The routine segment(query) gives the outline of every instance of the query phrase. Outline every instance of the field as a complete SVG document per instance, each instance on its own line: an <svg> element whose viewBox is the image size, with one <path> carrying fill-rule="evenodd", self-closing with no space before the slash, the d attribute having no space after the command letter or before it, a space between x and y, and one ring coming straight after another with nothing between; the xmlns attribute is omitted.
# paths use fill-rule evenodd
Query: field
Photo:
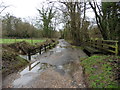
<svg viewBox="0 0 120 90"><path fill-rule="evenodd" d="M0 39L0 43L6 43L4 44L14 43L22 41L25 41L32 44L42 42L46 40L44 39Z"/></svg>

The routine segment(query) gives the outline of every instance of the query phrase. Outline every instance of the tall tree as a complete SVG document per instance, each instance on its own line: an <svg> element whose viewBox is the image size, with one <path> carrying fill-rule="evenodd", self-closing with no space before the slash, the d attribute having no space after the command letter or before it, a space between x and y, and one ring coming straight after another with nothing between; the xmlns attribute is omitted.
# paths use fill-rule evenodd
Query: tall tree
<svg viewBox="0 0 120 90"><path fill-rule="evenodd" d="M120 38L120 35L118 35L119 30L120 32L119 25L120 25L119 20L120 22L119 14L120 8L119 4L116 4L119 2L103 2L98 5L98 3L96 2L89 2L90 5L94 12L96 17L96 21L99 28L104 39L116 39Z"/></svg>
<svg viewBox="0 0 120 90"><path fill-rule="evenodd" d="M53 29L52 24L52 20L54 17L56 12L54 10L53 12L53 7L49 7L45 8L44 7L43 5L42 10L38 9L36 9L40 12L38 13L40 14L42 19L41 19L43 23L43 28L45 37L49 37L48 38L52 37L52 31Z"/></svg>
<svg viewBox="0 0 120 90"><path fill-rule="evenodd" d="M70 35L72 40L73 40L75 44L81 44L86 38L87 40L86 36L89 36L85 34L87 34L87 28L82 28L84 27L88 24L85 23L87 23L86 18L86 14L85 16L86 12L86 2L62 2L66 7L66 13L64 10L63 13L64 14L68 16L67 18L69 19L65 22L67 23L65 24L69 26L65 26L69 28L69 31L71 35Z"/></svg>

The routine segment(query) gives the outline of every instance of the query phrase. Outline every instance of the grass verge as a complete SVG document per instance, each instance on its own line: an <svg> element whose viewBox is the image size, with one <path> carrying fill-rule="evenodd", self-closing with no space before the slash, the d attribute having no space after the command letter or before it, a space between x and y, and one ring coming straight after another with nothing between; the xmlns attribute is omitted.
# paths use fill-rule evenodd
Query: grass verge
<svg viewBox="0 0 120 90"><path fill-rule="evenodd" d="M14 43L18 42L25 41L32 44L37 43L44 42L46 40L44 39L0 39L0 43L11 44L9 43Z"/></svg>
<svg viewBox="0 0 120 90"><path fill-rule="evenodd" d="M118 64L120 60L120 56L103 55L93 55L93 56L83 59L81 59L81 65L83 66L84 70L85 77L87 86L89 87L87 88L120 88L118 85L119 73L118 75L119 71L118 73L119 68Z"/></svg>

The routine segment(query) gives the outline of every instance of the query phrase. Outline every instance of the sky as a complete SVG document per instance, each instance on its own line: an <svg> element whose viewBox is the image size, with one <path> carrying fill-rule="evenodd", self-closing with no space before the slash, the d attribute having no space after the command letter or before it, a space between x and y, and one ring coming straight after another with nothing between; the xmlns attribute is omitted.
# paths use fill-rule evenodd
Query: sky
<svg viewBox="0 0 120 90"><path fill-rule="evenodd" d="M39 7L39 5L42 5L40 3L46 0L0 0L1 3L3 1L5 5L9 5L8 9L7 7L6 10L2 13L3 15L8 12L13 15L17 17L19 17L23 18L36 16L37 13L38 15L38 11L35 9Z"/></svg>
<svg viewBox="0 0 120 90"><path fill-rule="evenodd" d="M4 5L9 5L9 7L1 14L4 15L8 12L13 15L17 17L23 18L30 17L34 17L38 15L38 11L35 9L38 8L43 5L40 3L47 1L45 0L0 0L0 3L3 2L6 4ZM87 16L91 18L94 18L95 16L92 10L88 11L87 12ZM46 0L49 1L58 1L56 0ZM106 0L108 1L117 1L115 0ZM60 1L64 1L66 0L62 0ZM101 0L97 0L97 1L101 1ZM104 0L102 0L102 1L106 1Z"/></svg>
<svg viewBox="0 0 120 90"><path fill-rule="evenodd" d="M39 15L39 11L38 13L37 8L41 8L43 2L47 1L45 0L0 0L0 4L2 2L4 2L4 4L10 6L3 11L5 12L2 12L3 17L6 13L10 13L10 14L19 18L23 18L22 19L24 18L28 21L30 22L30 19L33 23L33 19ZM95 16L92 10L86 11L87 13L87 17L92 18L96 17ZM51 0L54 1L56 0ZM61 26L60 24L59 27Z"/></svg>
<svg viewBox="0 0 120 90"><path fill-rule="evenodd" d="M45 0L0 0L0 2L4 2L6 4L4 5L9 5L9 7L1 14L3 15L7 13L8 12L13 15L17 17L25 18L30 17L34 17L38 15L38 11L35 9L38 8L43 5L40 3L47 1ZM94 17L94 14L88 11L87 12L88 14L86 15L92 18Z"/></svg>

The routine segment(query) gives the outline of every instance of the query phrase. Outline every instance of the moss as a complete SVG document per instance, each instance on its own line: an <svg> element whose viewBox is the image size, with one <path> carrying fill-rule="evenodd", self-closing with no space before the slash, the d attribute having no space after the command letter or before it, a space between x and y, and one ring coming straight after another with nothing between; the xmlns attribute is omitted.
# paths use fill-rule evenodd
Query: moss
<svg viewBox="0 0 120 90"><path fill-rule="evenodd" d="M83 67L85 71L83 72L85 72L86 80L87 83L89 88L118 88L118 83L116 79L115 81L116 74L115 76L115 72L112 71L115 71L114 65L110 63L112 62L109 61L120 60L120 57L119 56L113 56L107 55L109 56L105 55L94 55L88 58L84 59L81 60L81 64ZM114 57L114 59L112 58Z"/></svg>

